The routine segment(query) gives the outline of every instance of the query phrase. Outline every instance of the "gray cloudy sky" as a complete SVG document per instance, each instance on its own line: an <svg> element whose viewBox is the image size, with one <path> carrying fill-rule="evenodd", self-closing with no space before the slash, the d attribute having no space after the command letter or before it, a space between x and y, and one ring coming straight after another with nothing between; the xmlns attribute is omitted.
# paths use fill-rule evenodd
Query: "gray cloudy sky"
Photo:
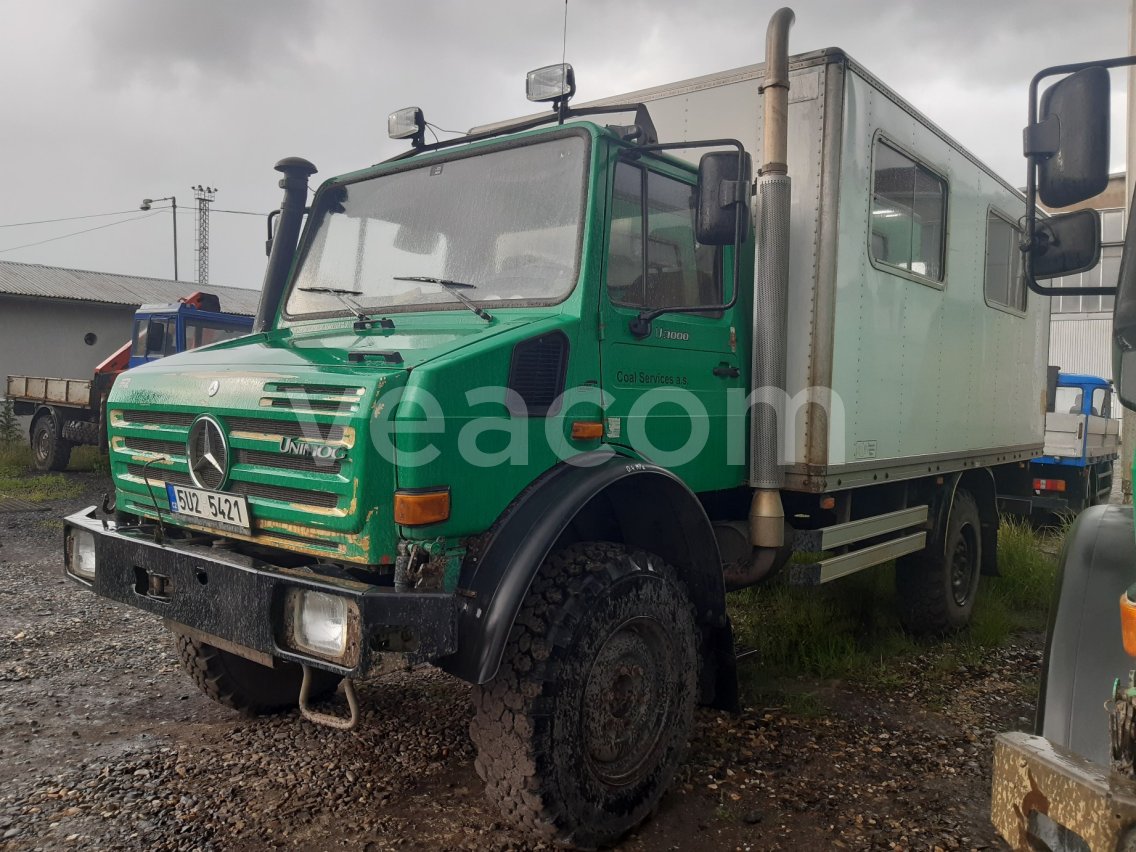
<svg viewBox="0 0 1136 852"><path fill-rule="evenodd" d="M0 73L7 172L0 195L0 224L127 210L123 216L0 229L0 259L172 278L171 212L32 247L10 248L134 217L141 198L176 195L187 214L178 217L181 278L196 280L191 184L219 186L215 208L267 212L281 198L272 165L285 155L307 156L321 169L318 179L373 163L402 149L386 138L386 114L401 106L419 104L433 123L457 130L532 111L522 92L525 71L560 59L563 0L424 0L401 4L348 0L73 0L52 3L0 0ZM827 46L841 46L1016 185L1024 180L1021 140L1028 80L1042 66L1124 54L1127 50L1128 4L1125 0L843 0L797 0L790 49L795 53ZM767 20L778 4L738 0L701 4L668 0L570 0L567 57L576 67L579 101L762 61ZM259 288L264 267L264 220L216 212L211 221L211 281ZM1113 163L1123 163L1123 151L1114 146Z"/></svg>

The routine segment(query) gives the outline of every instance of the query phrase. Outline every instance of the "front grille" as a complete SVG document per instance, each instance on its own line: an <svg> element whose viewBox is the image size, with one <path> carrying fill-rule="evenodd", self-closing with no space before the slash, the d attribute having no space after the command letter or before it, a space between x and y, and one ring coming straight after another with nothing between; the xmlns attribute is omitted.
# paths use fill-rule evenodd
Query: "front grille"
<svg viewBox="0 0 1136 852"><path fill-rule="evenodd" d="M235 455L236 463L240 464L332 474L339 474L341 467L341 461L334 459L317 459L310 456L295 456L254 450L238 449Z"/></svg>
<svg viewBox="0 0 1136 852"><path fill-rule="evenodd" d="M312 418L276 420L245 416L210 415L206 417L189 413L158 410L136 410L121 412L121 419L129 424L158 425L189 430L186 438L171 438L162 433L122 436L122 448L127 452L153 453L170 459L169 466L149 466L128 462L127 469L132 476L280 501L297 507L334 508L338 506L345 486L340 476L344 464L342 460L279 452L282 438L300 439L305 443L337 443L349 438L346 426L316 423ZM258 478L279 480L286 472L312 474L303 487L233 478L237 466L241 477L263 474ZM356 389L343 389L320 386L304 386L314 392L356 393ZM260 446L239 446L254 441ZM186 469L191 464L196 477Z"/></svg>
<svg viewBox="0 0 1136 852"><path fill-rule="evenodd" d="M136 451L156 453L164 455L174 455L181 456L185 454L185 443L180 441L173 441L135 437L126 437L123 444L127 449Z"/></svg>
<svg viewBox="0 0 1136 852"><path fill-rule="evenodd" d="M242 481L233 481L227 486L227 490L233 493L254 497L258 497L322 508L335 508L338 503L338 494L322 491L312 491L281 486Z"/></svg>
<svg viewBox="0 0 1136 852"><path fill-rule="evenodd" d="M317 423L310 421L302 423L296 420L270 420L246 417L223 417L223 421L230 433L237 432L253 433L259 436L304 438L311 440L330 442L341 441L344 436L344 427Z"/></svg>
<svg viewBox="0 0 1136 852"><path fill-rule="evenodd" d="M292 488L253 482L235 481L229 483L225 490L237 494L323 508L335 508L339 497L333 493ZM130 474L139 478L144 478L192 487L199 487L192 480L188 473L152 467L147 470L144 465L131 464L126 467Z"/></svg>
<svg viewBox="0 0 1136 852"><path fill-rule="evenodd" d="M172 483L178 485L193 487L198 487L192 480L188 473L150 466L135 464L129 464L127 467L128 473L135 477Z"/></svg>
<svg viewBox="0 0 1136 852"><path fill-rule="evenodd" d="M177 412L158 410L127 410L121 412L121 417L125 422L152 425L164 425L188 428L198 416L192 412Z"/></svg>

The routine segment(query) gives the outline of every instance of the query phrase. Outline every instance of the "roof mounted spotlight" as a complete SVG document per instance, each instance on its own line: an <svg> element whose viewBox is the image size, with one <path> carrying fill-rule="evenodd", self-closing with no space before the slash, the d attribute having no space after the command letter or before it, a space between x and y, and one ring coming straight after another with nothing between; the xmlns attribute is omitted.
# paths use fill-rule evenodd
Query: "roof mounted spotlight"
<svg viewBox="0 0 1136 852"><path fill-rule="evenodd" d="M391 139L411 139L411 144L416 148L423 147L426 124L422 110L417 107L407 107L388 114L388 134Z"/></svg>
<svg viewBox="0 0 1136 852"><path fill-rule="evenodd" d="M558 113L560 122L563 123L567 103L576 91L573 67L569 64L563 63L544 67L528 72L526 80L526 95L529 101L544 102L552 101L553 110Z"/></svg>

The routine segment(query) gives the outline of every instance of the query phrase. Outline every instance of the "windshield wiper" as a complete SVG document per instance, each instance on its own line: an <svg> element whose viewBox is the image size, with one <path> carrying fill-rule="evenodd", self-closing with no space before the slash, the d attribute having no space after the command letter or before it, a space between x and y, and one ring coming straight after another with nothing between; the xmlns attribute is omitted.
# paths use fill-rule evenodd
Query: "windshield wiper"
<svg viewBox="0 0 1136 852"><path fill-rule="evenodd" d="M479 317L488 322L492 321L493 317L465 296L460 289L476 289L476 285L453 280L426 276L393 276L394 280L437 284L445 289L465 306Z"/></svg>
<svg viewBox="0 0 1136 852"><path fill-rule="evenodd" d="M299 287L299 291L333 295L357 318L353 326L355 330L366 330L377 323L384 328L394 328L394 322L387 318L377 319L369 315L357 301L347 297L364 295L361 291L327 287Z"/></svg>

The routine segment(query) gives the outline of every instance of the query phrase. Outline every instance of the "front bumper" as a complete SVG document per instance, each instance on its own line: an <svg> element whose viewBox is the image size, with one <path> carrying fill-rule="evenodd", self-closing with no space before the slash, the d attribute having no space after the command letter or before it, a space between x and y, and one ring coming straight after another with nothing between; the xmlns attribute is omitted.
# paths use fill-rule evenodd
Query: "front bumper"
<svg viewBox="0 0 1136 852"><path fill-rule="evenodd" d="M1136 840L1136 783L1041 737L1020 733L1004 733L995 740L991 819L999 833L1015 849L1089 850L1102 852L1133 848L1129 844Z"/></svg>
<svg viewBox="0 0 1136 852"><path fill-rule="evenodd" d="M103 597L150 612L205 638L215 637L238 653L246 648L253 659L269 657L301 663L354 677L382 670L394 659L406 666L434 660L456 651L457 598L447 593L394 592L392 588L321 575L305 570L271 566L247 556L203 545L179 541L156 542L151 532L97 520L94 506L64 519L65 551L77 530L93 534L95 546L95 575L91 582L67 571L68 578ZM348 621L346 651L338 660L326 659L299 651L291 643L292 626L286 600L299 589L344 597L353 604L353 617Z"/></svg>

